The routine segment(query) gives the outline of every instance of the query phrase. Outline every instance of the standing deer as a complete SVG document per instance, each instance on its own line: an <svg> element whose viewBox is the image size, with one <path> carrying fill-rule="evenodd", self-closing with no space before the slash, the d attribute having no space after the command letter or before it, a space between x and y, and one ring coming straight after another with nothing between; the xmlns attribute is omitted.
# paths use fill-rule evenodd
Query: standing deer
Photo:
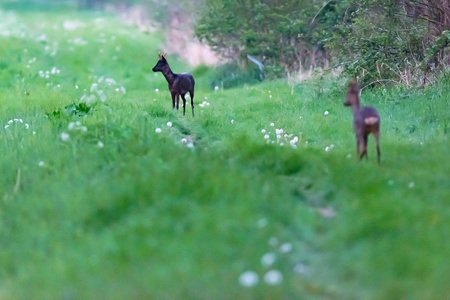
<svg viewBox="0 0 450 300"><path fill-rule="evenodd" d="M183 103L183 115L185 115L185 111L186 103L185 95L188 91L191 99L192 112L192 116L194 116L194 105L193 101L194 95L194 88L195 82L193 76L189 74L185 73L181 74L177 74L173 73L165 57L167 55L163 53L159 53L159 59L157 63L151 71L156 72L161 71L168 83L170 94L171 92L173 108L175 108L175 99L176 101L176 109L179 110L179 97L181 96Z"/></svg>
<svg viewBox="0 0 450 300"><path fill-rule="evenodd" d="M361 159L365 156L367 160L367 151L368 135L372 133L375 138L376 144L378 165L380 162L380 156L381 156L379 144L380 117L375 108L364 106L360 108L359 89L358 84L353 81L349 83L347 96L343 106L351 106L354 118L353 124L356 137L357 156Z"/></svg>

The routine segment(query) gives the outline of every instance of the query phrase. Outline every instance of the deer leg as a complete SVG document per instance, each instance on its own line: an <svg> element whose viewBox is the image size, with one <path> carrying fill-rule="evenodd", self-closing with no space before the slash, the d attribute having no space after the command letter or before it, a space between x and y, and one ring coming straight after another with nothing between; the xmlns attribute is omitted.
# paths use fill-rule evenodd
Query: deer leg
<svg viewBox="0 0 450 300"><path fill-rule="evenodd" d="M175 94L171 94L172 98L172 103L174 109L175 107Z"/></svg>
<svg viewBox="0 0 450 300"><path fill-rule="evenodd" d="M193 117L194 115L194 104L193 100L194 96L194 90L190 91L189 92L191 100L192 114Z"/></svg>
<svg viewBox="0 0 450 300"><path fill-rule="evenodd" d="M179 94L177 94L176 97L176 108L178 111L179 107Z"/></svg>
<svg viewBox="0 0 450 300"><path fill-rule="evenodd" d="M361 140L362 152L361 150L360 160L362 160L365 155L366 159L367 160L368 160L367 149L367 144L368 136L366 135L364 135Z"/></svg>
<svg viewBox="0 0 450 300"><path fill-rule="evenodd" d="M377 160L378 164L380 164L381 154L379 144L379 131L375 131L373 134L375 138L376 144L377 156Z"/></svg>
<svg viewBox="0 0 450 300"><path fill-rule="evenodd" d="M183 101L183 117L185 115L185 111L186 103L185 94L182 94L181 97Z"/></svg>

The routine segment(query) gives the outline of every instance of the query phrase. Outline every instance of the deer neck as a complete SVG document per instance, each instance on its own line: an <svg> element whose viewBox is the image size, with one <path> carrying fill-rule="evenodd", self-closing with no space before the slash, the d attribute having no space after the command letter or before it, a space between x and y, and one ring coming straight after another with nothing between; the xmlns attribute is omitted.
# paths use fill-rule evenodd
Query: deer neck
<svg viewBox="0 0 450 300"><path fill-rule="evenodd" d="M354 114L355 115L360 111L360 107L359 104L355 105L357 104L351 106Z"/></svg>
<svg viewBox="0 0 450 300"><path fill-rule="evenodd" d="M175 80L175 76L171 69L170 70L170 66L167 64L161 71L164 76L169 84L170 86Z"/></svg>

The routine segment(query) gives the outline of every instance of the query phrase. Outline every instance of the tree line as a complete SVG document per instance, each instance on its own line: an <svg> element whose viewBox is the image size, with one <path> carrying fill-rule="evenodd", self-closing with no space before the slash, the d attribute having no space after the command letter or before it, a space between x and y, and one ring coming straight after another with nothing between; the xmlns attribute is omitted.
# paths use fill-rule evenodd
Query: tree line
<svg viewBox="0 0 450 300"><path fill-rule="evenodd" d="M205 0L198 14L195 31L198 38L205 41L216 51L222 55L234 59L245 58L247 54L257 57L265 64L267 72L274 76L282 76L291 72L312 67L341 67L346 74L352 77L358 76L360 80L367 84L391 82L412 86L423 85L433 80L450 65L449 47L450 43L450 1L446 0L330 0L326 2L313 0Z"/></svg>
<svg viewBox="0 0 450 300"><path fill-rule="evenodd" d="M92 8L109 4L126 7L138 4L148 8L149 16L164 25L174 13L195 14L195 37L209 44L220 55L233 61L247 63L249 56L263 63L266 77L281 77L295 72L317 68L326 69L337 67L350 77L357 77L366 84L394 83L412 86L421 86L433 81L450 67L450 0L261 0L181 0L177 1L161 0L64 0L75 3L84 8ZM29 0L40 2L49 2L49 0Z"/></svg>

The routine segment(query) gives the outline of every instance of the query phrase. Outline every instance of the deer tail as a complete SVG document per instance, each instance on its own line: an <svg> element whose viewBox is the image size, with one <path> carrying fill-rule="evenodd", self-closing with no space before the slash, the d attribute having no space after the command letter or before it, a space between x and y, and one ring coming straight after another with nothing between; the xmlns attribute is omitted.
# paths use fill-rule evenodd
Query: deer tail
<svg viewBox="0 0 450 300"><path fill-rule="evenodd" d="M367 125L373 125L379 122L379 118L377 117L371 116L373 117L368 117L364 119L364 123Z"/></svg>

